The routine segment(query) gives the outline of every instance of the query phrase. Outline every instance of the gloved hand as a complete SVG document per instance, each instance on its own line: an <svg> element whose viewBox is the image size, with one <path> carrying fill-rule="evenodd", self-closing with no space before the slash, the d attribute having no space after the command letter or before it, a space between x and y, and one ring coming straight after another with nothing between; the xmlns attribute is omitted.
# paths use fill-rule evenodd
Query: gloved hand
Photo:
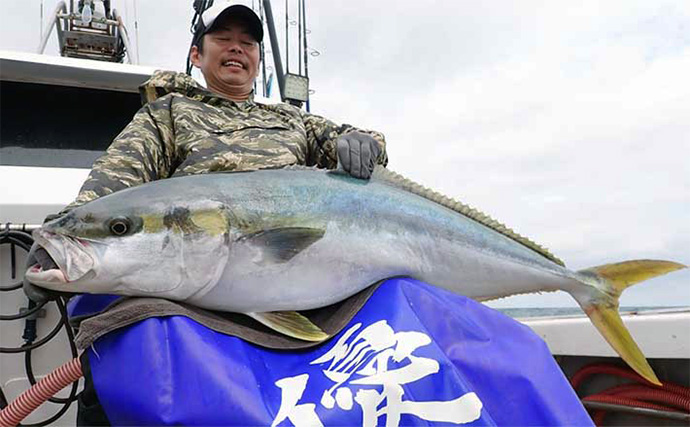
<svg viewBox="0 0 690 427"><path fill-rule="evenodd" d="M35 302L40 303L54 299L61 294L60 293L39 287L29 282L25 277L23 281L23 289L26 296ZM31 248L27 257L26 270L38 262L44 269L48 269L56 267L55 263L45 250L36 243L34 243Z"/></svg>
<svg viewBox="0 0 690 427"><path fill-rule="evenodd" d="M379 143L374 138L367 134L355 131L341 136L336 142L337 147L338 168L348 172L352 177L363 179L369 179L375 166L381 150Z"/></svg>

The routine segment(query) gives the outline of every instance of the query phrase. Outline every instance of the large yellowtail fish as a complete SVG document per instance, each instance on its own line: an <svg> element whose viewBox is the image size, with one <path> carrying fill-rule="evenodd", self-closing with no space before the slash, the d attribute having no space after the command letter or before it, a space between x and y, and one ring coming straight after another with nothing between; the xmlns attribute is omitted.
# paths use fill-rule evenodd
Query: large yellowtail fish
<svg viewBox="0 0 690 427"><path fill-rule="evenodd" d="M503 225L461 203L426 189L384 169L378 169L370 181L358 180L336 172L303 168L210 174L162 180L111 194L75 209L34 232L34 237L55 262L57 268L30 267L25 276L35 285L61 291L168 298L209 309L245 313L282 333L315 342L328 337L296 311L322 307L342 300L380 280L394 276L410 276L481 301L518 294L562 290L571 294L610 344L633 369L654 384L659 381L622 322L617 310L619 296L629 285L685 267L670 261L637 260L572 271L551 253Z"/></svg>

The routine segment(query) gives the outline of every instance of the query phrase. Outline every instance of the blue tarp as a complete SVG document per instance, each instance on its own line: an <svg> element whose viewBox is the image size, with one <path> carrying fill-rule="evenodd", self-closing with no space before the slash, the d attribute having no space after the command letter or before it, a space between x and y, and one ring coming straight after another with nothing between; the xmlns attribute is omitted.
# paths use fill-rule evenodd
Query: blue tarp
<svg viewBox="0 0 690 427"><path fill-rule="evenodd" d="M182 316L148 319L101 337L88 351L94 385L101 404L113 425L270 425L278 426L349 425L496 425L503 426L592 425L591 420L541 339L525 326L479 303L412 279L398 278L383 283L351 322L336 337L315 348L297 352L284 352L264 349L231 336L220 334Z"/></svg>

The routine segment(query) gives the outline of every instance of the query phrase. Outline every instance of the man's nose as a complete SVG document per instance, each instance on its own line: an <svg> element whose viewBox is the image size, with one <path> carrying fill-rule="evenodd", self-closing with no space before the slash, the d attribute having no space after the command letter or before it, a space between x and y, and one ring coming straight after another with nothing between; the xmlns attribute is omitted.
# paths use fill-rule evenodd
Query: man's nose
<svg viewBox="0 0 690 427"><path fill-rule="evenodd" d="M227 46L226 49L231 52L238 53L242 53L243 51L241 43L239 40L231 40Z"/></svg>

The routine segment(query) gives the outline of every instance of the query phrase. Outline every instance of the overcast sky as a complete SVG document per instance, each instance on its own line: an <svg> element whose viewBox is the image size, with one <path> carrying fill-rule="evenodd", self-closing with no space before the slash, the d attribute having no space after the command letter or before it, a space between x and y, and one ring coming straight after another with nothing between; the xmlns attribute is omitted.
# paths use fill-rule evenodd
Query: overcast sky
<svg viewBox="0 0 690 427"><path fill-rule="evenodd" d="M421 183L477 207L548 248L575 269L624 260L644 258L672 260L690 265L690 4L685 0L474 1L306 0L310 47L321 53L309 58L313 111L337 121L381 131L387 136L390 168ZM190 38L191 0L112 0L113 5L120 10L139 51L140 64L182 71ZM34 51L40 39L41 3L45 19L58 2L54 0L0 0L0 50ZM690 270L685 270L630 288L621 299L621 305L690 305ZM504 299L499 306L574 305L569 296L560 293ZM284 1L272 4L283 41ZM54 33L45 53L58 55ZM294 60L296 43L294 39L290 55Z"/></svg>

